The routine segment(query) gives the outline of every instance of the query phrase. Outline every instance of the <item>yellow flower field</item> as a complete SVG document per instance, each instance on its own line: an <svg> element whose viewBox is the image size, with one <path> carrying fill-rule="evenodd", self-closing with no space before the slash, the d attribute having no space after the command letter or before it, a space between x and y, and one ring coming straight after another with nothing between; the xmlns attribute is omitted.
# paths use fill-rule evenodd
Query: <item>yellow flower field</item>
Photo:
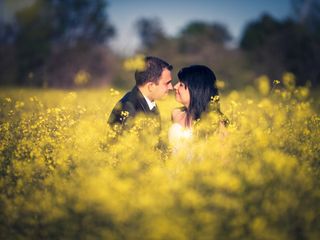
<svg viewBox="0 0 320 240"><path fill-rule="evenodd" d="M231 122L223 136L216 129L216 124L212 118L204 119L201 125L206 134L189 142L176 152L166 142L171 110L177 105L172 95L159 103L162 119L162 138L167 148L154 148L159 136L133 130L118 137L107 125L107 120L112 108L123 92L113 89L67 91L58 90L0 89L0 160L1 164L0 173L0 233L1 239L217 239L320 239L320 97L314 97L307 87L294 88L287 75L281 82L283 87L268 87L264 76L256 88L252 87L220 95L221 109Z"/></svg>

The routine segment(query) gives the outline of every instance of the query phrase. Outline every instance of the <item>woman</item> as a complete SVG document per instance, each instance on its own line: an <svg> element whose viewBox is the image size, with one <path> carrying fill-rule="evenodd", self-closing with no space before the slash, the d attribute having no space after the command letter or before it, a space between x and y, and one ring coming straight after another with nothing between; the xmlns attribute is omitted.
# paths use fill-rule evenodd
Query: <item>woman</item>
<svg viewBox="0 0 320 240"><path fill-rule="evenodd" d="M173 124L169 131L169 138L170 142L176 144L182 139L190 139L194 133L193 134L195 123L199 122L198 120L207 115L207 116L212 112L217 118L218 122L217 127L223 127L227 125L228 121L221 112L219 106L219 99L218 90L216 86L216 79L215 75L211 69L203 65L194 65L180 69L178 74L179 82L174 87L176 94L175 96L177 101L183 105L183 108L174 109L172 113L172 118Z"/></svg>

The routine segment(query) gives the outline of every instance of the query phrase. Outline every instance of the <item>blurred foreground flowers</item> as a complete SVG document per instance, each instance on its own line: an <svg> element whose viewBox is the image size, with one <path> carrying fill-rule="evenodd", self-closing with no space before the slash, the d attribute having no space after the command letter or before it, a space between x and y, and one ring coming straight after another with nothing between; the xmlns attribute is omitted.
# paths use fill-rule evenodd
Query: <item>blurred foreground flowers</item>
<svg viewBox="0 0 320 240"><path fill-rule="evenodd" d="M250 89L240 92L234 91L222 98L221 109L231 121L226 134L223 138L216 130L217 126L212 117L200 125L210 134L195 139L187 148L172 154L169 149L155 151L149 144L158 141L158 136L137 134L137 128L117 138L115 133L107 125L107 117L119 96L115 90L92 90L75 92L22 90L1 91L0 162L1 213L0 218L1 239L91 238L96 239L320 239L320 128L319 99L311 99L307 88L293 88L292 76L287 75L285 88L265 97L270 91L265 79L260 79L260 94ZM161 138L165 141L170 123L170 111L177 105L172 98L159 103L163 124Z"/></svg>

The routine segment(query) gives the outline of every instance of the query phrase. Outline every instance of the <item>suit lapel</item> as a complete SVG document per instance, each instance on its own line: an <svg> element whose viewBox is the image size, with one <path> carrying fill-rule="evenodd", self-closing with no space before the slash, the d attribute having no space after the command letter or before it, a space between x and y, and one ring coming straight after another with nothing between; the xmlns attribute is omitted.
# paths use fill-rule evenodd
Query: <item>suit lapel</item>
<svg viewBox="0 0 320 240"><path fill-rule="evenodd" d="M136 97L137 103L138 101L139 106L136 106L142 109L144 113L149 113L151 112L149 108L148 104L145 99L144 97L138 88L138 87L135 86L132 91Z"/></svg>
<svg viewBox="0 0 320 240"><path fill-rule="evenodd" d="M150 114L156 117L159 123L159 129L157 130L161 131L161 120L160 113L156 104L155 108L151 111L149 108L148 104L146 100L140 91L137 86L135 86L132 91L134 96L135 96L137 102L137 105L140 105L135 107L139 108L138 107L146 114Z"/></svg>

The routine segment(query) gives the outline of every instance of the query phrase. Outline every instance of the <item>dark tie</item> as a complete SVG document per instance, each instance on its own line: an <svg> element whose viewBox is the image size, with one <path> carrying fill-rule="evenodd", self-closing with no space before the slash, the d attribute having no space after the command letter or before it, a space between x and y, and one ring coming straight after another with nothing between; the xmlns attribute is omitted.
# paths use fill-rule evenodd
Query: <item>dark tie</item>
<svg viewBox="0 0 320 240"><path fill-rule="evenodd" d="M150 111L153 113L157 113L157 107L155 105Z"/></svg>
<svg viewBox="0 0 320 240"><path fill-rule="evenodd" d="M160 118L160 114L158 109L157 106L154 106L150 111L151 114L158 117L159 118Z"/></svg>

